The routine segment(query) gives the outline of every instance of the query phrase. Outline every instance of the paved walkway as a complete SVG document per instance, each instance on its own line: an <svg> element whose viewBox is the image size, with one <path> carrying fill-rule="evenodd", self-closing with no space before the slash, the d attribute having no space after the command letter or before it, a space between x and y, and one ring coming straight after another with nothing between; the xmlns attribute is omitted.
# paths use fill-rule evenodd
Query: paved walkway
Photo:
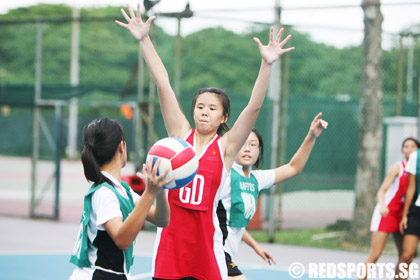
<svg viewBox="0 0 420 280"><path fill-rule="evenodd" d="M301 191L290 193L284 193L282 199L282 228L299 228L322 227L334 223L338 219L351 219L354 201L353 193L349 191ZM29 158L21 158L0 156L0 215L16 217L30 217L31 188L31 162ZM89 188L89 184L84 177L82 163L78 161L61 160L61 171L59 197L59 220L65 222L78 222L82 211L83 197ZM53 215L53 203L55 198L53 174L54 170L54 162L48 161L38 161L36 176L37 182L35 199L42 198L36 208L35 213L41 215ZM134 168L131 162L122 171L123 175L134 175ZM264 205L267 200L263 197L261 201L261 207L268 211Z"/></svg>

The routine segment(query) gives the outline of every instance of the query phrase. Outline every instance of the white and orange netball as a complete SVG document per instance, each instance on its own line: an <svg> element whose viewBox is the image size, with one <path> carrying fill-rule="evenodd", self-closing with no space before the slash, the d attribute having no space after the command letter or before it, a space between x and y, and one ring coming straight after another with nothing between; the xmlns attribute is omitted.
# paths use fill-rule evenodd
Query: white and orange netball
<svg viewBox="0 0 420 280"><path fill-rule="evenodd" d="M146 161L147 162L153 161L153 165L160 158L160 163L158 173L159 174L168 169L169 171L165 178L165 179L174 178L174 180L163 187L167 189L176 189L181 188L187 185L192 181L196 174L198 169L198 160L195 152L191 145L182 139L173 137L167 137L169 138L164 138L156 142L151 148L148 153Z"/></svg>

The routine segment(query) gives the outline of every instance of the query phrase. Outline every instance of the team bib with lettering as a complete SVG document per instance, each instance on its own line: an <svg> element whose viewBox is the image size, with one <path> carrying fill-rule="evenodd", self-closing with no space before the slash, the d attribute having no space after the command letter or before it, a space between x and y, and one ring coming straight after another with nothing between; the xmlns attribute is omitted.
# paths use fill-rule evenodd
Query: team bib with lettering
<svg viewBox="0 0 420 280"><path fill-rule="evenodd" d="M231 208L230 213L229 226L234 227L246 227L252 218L255 213L257 209L257 202L259 191L258 185L258 181L252 173L249 179L241 175L233 168L231 170Z"/></svg>
<svg viewBox="0 0 420 280"><path fill-rule="evenodd" d="M210 198L211 194L211 189L208 183L205 182L212 182L213 177L212 174L213 172L211 170L207 170L199 169L196 175L191 183L184 187L179 189L169 191L174 203L179 206L192 210L203 211L207 211L209 207Z"/></svg>

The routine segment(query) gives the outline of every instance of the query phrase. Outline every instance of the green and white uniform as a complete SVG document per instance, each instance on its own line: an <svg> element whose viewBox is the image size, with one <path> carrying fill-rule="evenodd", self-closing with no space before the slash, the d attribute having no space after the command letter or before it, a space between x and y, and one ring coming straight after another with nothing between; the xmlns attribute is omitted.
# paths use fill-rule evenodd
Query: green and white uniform
<svg viewBox="0 0 420 280"><path fill-rule="evenodd" d="M141 197L133 191L126 182L118 182L113 176L106 172L102 171L103 175L107 177L113 184L104 183L98 186L92 186L85 197L84 204L84 211L81 222L78 236L70 262L77 265L72 274L69 280L78 279L95 279L97 274L107 274L107 279L130 279L130 275L129 271L133 260L132 256L134 244L128 250L124 251L118 248L106 231L104 226L107 221L120 216L124 221L132 211L134 207L134 203Z"/></svg>
<svg viewBox="0 0 420 280"><path fill-rule="evenodd" d="M271 187L274 182L275 174L273 169L267 170L252 170L250 174L250 178L245 178L241 165L234 163L231 170L231 173L222 191L220 203L218 209L218 215L225 241L224 246L225 251L233 258L236 254L239 244L240 243L245 229L257 210L257 201L260 191Z"/></svg>

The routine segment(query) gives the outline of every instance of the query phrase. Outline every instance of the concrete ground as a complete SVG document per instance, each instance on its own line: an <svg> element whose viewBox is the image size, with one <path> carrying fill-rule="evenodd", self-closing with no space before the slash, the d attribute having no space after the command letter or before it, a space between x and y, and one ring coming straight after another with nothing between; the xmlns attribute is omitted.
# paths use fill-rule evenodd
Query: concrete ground
<svg viewBox="0 0 420 280"><path fill-rule="evenodd" d="M283 194L281 203L282 207L282 229L297 228L323 227L329 224L333 224L337 219L351 219L354 205L354 194L350 191L336 190L338 191L301 191ZM0 215L19 217L30 217L31 208L31 160L27 158L21 158L0 156ZM59 220L65 222L78 222L82 211L83 197L89 188L89 184L84 177L82 164L80 160L76 161L61 160L61 169L59 199ZM48 161L39 161L36 168L36 176L37 184L35 188L35 201L39 201L34 211L35 214L51 216L55 212L53 207L55 199L54 162ZM134 168L131 162L122 171L123 175L134 175ZM261 203L262 209L267 199L262 198Z"/></svg>

